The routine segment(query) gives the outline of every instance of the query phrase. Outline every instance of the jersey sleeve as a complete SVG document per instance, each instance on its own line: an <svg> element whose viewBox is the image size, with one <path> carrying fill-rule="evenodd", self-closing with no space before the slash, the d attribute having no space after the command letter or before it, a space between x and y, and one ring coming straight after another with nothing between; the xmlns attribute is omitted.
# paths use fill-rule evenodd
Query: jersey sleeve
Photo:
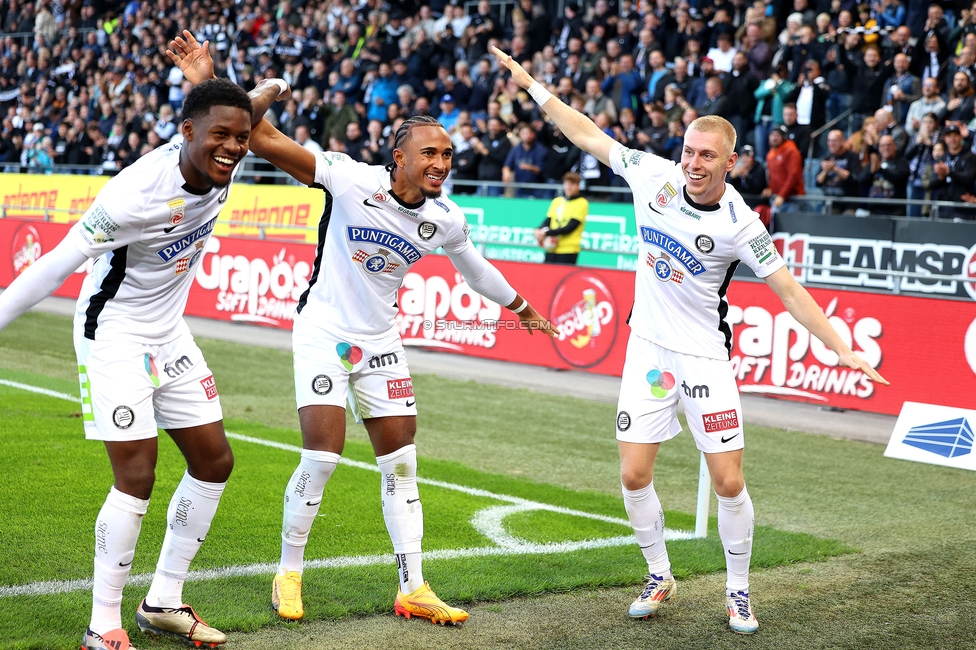
<svg viewBox="0 0 976 650"><path fill-rule="evenodd" d="M349 187L353 187L356 181L362 179L363 175L369 173L369 165L355 161L345 153L327 151L316 155L315 182L325 188L334 195L340 195Z"/></svg>
<svg viewBox="0 0 976 650"><path fill-rule="evenodd" d="M146 221L145 196L142 192L126 192L124 187L110 181L103 188L80 220L72 226L67 237L88 257L93 258L136 242L141 238Z"/></svg>
<svg viewBox="0 0 976 650"><path fill-rule="evenodd" d="M785 262L775 246L769 234L758 218L753 220L736 235L734 244L736 257L746 263L759 279L767 277L784 266Z"/></svg>
<svg viewBox="0 0 976 650"><path fill-rule="evenodd" d="M460 255L472 246L469 237L470 230L466 218L460 208L455 204L451 203L450 215L451 221L443 246L444 252L450 255Z"/></svg>
<svg viewBox="0 0 976 650"><path fill-rule="evenodd" d="M613 145L610 151L609 160L612 171L625 179L632 188L648 182L650 175L666 174L674 169L675 165L672 161L666 160L653 154L625 147L618 142Z"/></svg>

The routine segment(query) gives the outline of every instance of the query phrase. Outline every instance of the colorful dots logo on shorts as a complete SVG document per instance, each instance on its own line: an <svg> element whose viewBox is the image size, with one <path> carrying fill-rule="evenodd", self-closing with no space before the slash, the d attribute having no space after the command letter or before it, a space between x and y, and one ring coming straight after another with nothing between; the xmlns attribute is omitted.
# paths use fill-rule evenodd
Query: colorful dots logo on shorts
<svg viewBox="0 0 976 650"><path fill-rule="evenodd" d="M346 342L342 342L336 345L337 353L344 366L348 370L352 370L354 366L362 360L363 356L362 350L358 346L353 346Z"/></svg>
<svg viewBox="0 0 976 650"><path fill-rule="evenodd" d="M144 357L146 371L155 387L160 387L160 382L157 369L153 358L149 354L145 354Z"/></svg>
<svg viewBox="0 0 976 650"><path fill-rule="evenodd" d="M651 387L652 396L659 398L665 397L670 390L675 386L675 380L672 374L668 372L663 372L657 369L653 369L645 376Z"/></svg>

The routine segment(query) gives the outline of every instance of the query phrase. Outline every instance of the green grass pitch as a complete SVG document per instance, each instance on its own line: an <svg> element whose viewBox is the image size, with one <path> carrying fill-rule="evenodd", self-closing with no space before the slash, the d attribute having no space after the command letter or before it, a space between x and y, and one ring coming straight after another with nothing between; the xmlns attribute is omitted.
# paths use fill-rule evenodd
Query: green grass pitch
<svg viewBox="0 0 976 650"><path fill-rule="evenodd" d="M94 519L113 480L102 444L84 440L78 403L12 386L11 382L76 396L68 320L30 314L0 336L0 390L0 541L0 648L75 648L89 617ZM476 470L458 462L424 457L424 443L419 440L421 489L425 514L425 576L444 599L458 605L529 595L640 583L645 568L624 516L619 496ZM195 560L184 596L210 623L224 630L252 630L281 623L270 609L270 580L280 549L282 488L298 461L299 432L280 424L293 402L289 367L272 366L265 376L223 378L220 368L262 352L226 343L206 351L228 412L237 416L226 421L237 464L206 542ZM351 432L340 468L330 482L307 549L304 588L307 621L391 612L397 578L379 504L379 480L370 446ZM176 447L163 433L154 495L144 523L123 605L123 617L137 646L148 645L132 624L134 611L145 592L161 545L167 503L185 468ZM757 527L753 567L770 567L851 552L849 545L807 534ZM723 570L725 561L712 522L708 539L672 541L669 548L676 575L683 577ZM418 399L435 401L460 389L457 381L418 381ZM486 398L474 416L499 429L509 426L503 405ZM694 517L680 512L666 512L669 529L690 532ZM243 395L255 385L272 406L240 406ZM561 413L564 423L587 422L587 401L574 400L579 413ZM489 516L504 507L514 508L505 518Z"/></svg>

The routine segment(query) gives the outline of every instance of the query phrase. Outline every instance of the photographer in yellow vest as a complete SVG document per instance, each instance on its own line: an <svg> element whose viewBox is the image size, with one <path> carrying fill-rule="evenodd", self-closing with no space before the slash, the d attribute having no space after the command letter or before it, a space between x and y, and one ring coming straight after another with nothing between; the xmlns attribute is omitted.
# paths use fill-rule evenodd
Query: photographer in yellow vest
<svg viewBox="0 0 976 650"><path fill-rule="evenodd" d="M535 237L540 246L546 249L545 262L550 263L575 265L580 251L581 239L588 211L588 201L580 196L580 174L573 172L568 172L562 177L564 196L556 197L550 204L544 221L535 232Z"/></svg>

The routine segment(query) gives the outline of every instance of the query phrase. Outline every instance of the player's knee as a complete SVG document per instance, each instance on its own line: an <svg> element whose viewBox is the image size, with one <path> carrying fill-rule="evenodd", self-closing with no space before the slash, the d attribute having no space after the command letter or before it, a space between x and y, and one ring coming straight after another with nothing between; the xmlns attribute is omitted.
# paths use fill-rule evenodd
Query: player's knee
<svg viewBox="0 0 976 650"><path fill-rule="evenodd" d="M215 455L209 457L203 462L196 462L188 468L191 476L195 479L211 483L225 483L229 478L234 466L234 458L232 450L228 445Z"/></svg>
<svg viewBox="0 0 976 650"><path fill-rule="evenodd" d="M713 484L715 493L719 496L731 498L739 495L745 487L744 478L740 475L733 476L713 477Z"/></svg>
<svg viewBox="0 0 976 650"><path fill-rule="evenodd" d="M114 477L116 489L125 494L141 499L149 499L154 487L155 477L154 467L147 464L132 463L117 471Z"/></svg>
<svg viewBox="0 0 976 650"><path fill-rule="evenodd" d="M649 468L624 466L621 469L621 484L626 490L633 491L640 490L648 486L653 481L653 470Z"/></svg>

